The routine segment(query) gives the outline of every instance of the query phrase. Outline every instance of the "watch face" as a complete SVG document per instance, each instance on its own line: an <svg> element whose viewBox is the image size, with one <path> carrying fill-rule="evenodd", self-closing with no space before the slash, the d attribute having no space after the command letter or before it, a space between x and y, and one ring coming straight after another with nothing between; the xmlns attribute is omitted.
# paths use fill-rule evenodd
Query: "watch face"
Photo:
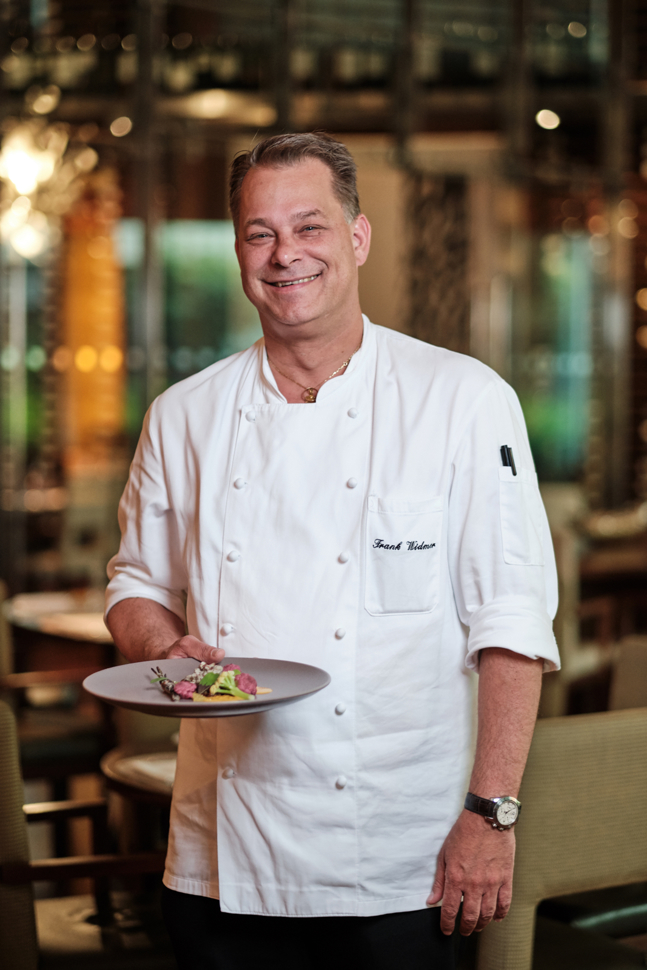
<svg viewBox="0 0 647 970"><path fill-rule="evenodd" d="M510 826L516 822L519 814L519 807L512 801L505 800L498 805L495 812L495 817L498 824L502 826Z"/></svg>

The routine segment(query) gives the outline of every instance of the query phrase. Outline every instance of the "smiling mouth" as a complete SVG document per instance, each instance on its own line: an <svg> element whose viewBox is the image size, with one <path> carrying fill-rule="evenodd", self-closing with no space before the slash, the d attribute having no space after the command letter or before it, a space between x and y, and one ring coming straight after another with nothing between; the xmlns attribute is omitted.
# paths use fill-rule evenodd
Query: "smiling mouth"
<svg viewBox="0 0 647 970"><path fill-rule="evenodd" d="M307 277L294 280L284 281L275 281L277 282L266 281L269 285L274 286L278 288L282 288L291 286L312 281L319 277L322 274L320 273Z"/></svg>

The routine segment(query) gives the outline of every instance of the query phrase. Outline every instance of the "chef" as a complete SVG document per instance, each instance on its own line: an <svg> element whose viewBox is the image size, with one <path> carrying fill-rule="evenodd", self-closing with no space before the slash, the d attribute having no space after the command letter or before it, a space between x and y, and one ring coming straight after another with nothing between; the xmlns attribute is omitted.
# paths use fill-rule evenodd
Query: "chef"
<svg viewBox="0 0 647 970"><path fill-rule="evenodd" d="M258 715L182 721L164 888L164 910L180 968L241 969L269 961L296 970L334 966L450 970L454 965L454 925L465 935L505 916L510 903L518 791L535 720L542 672L560 664L550 622L557 604L554 558L521 411L512 388L481 363L374 325L360 311L357 270L368 258L371 228L359 207L353 160L344 145L318 133L270 137L233 161L230 199L243 287L260 315L264 336L257 344L169 388L149 409L120 508L121 547L109 565L106 620L119 648L128 659L256 657L311 663L330 671L331 686L296 704ZM479 673L476 755L472 751L470 670Z"/></svg>

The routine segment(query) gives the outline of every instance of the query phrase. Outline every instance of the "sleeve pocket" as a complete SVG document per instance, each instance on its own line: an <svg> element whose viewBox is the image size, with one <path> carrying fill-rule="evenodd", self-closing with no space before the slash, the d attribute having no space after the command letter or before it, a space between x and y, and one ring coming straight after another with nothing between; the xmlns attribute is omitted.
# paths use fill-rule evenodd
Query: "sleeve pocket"
<svg viewBox="0 0 647 970"><path fill-rule="evenodd" d="M520 468L515 477L510 467L501 467L499 471L499 479L500 514L504 562L516 565L544 565L543 549L541 539L541 524L540 499L535 473Z"/></svg>
<svg viewBox="0 0 647 970"><path fill-rule="evenodd" d="M424 502L409 502L405 500L385 500L373 495L368 497L368 505L365 544L366 548L366 577L365 608L372 615L431 613L438 604L443 511L443 496Z"/></svg>

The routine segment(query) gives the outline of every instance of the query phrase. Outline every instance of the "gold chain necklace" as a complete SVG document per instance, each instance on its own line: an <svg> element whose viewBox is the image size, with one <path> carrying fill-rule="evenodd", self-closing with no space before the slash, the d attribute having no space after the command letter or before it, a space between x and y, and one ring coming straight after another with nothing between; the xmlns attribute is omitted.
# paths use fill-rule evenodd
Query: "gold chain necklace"
<svg viewBox="0 0 647 970"><path fill-rule="evenodd" d="M304 393L302 396L305 403L315 403L318 392L325 383L340 373L343 369L347 367L352 359L362 346L361 345L330 375L326 378L316 387L306 386L302 384L280 370L274 363L272 365L268 355L268 361L275 370L282 376L303 389Z"/></svg>

